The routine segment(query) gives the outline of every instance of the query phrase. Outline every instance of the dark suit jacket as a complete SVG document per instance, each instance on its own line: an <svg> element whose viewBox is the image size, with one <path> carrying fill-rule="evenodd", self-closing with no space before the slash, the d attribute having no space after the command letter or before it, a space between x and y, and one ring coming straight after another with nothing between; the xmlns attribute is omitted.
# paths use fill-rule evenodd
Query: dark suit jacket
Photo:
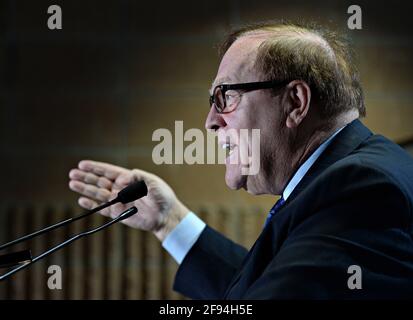
<svg viewBox="0 0 413 320"><path fill-rule="evenodd" d="M343 129L334 139L298 185L281 209L276 213L269 226L265 228L250 251L234 243L209 227L205 229L179 267L173 288L192 299L340 299L413 298L413 249L412 226L413 190L413 159L400 147L381 136L372 134L359 120L355 120ZM348 267L355 264L361 268L361 289L349 289L348 280L352 273L348 273Z"/></svg>

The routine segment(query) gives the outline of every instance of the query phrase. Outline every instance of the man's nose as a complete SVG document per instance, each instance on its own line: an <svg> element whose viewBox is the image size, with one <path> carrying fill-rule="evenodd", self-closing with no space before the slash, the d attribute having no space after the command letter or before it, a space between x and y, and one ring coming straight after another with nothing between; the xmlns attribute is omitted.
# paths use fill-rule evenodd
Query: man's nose
<svg viewBox="0 0 413 320"><path fill-rule="evenodd" d="M216 131L221 127L224 127L226 124L221 114L220 114L216 111L215 107L212 106L208 114L205 124L205 127L208 131L208 129Z"/></svg>

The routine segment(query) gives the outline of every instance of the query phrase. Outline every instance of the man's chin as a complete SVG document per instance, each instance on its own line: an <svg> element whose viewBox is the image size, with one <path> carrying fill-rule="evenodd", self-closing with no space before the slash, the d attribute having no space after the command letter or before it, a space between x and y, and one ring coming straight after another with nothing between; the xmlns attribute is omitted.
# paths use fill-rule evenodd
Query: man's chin
<svg viewBox="0 0 413 320"><path fill-rule="evenodd" d="M246 184L247 176L245 175L241 175L241 173L239 172L233 172L236 170L226 168L225 180L227 185L230 189L234 190L238 190L242 188L246 189Z"/></svg>
<svg viewBox="0 0 413 320"><path fill-rule="evenodd" d="M256 184L256 180L254 176L250 176L246 175L236 174L237 172L230 171L227 169L225 176L225 180L226 184L230 189L234 190L238 190L242 188L250 194L253 195L257 195L268 194L268 192L264 192L261 190L257 189Z"/></svg>

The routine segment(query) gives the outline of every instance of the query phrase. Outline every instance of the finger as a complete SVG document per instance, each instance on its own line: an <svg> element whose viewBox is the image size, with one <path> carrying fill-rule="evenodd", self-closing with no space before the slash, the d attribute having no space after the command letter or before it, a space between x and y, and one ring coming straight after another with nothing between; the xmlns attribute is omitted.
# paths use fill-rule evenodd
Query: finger
<svg viewBox="0 0 413 320"><path fill-rule="evenodd" d="M69 188L74 191L79 193L90 198L104 202L108 201L112 198L112 194L109 190L101 188L78 181L74 180L73 180L69 182Z"/></svg>
<svg viewBox="0 0 413 320"><path fill-rule="evenodd" d="M95 201L91 199L84 197L80 197L78 200L78 204L83 208L90 210L98 206L98 203Z"/></svg>
<svg viewBox="0 0 413 320"><path fill-rule="evenodd" d="M120 190L124 188L131 183L136 180L135 176L128 171L126 174L121 174L115 181L112 186L112 190Z"/></svg>
<svg viewBox="0 0 413 320"><path fill-rule="evenodd" d="M90 184L94 184L101 188L105 188L110 190L112 187L112 183L108 178L104 177L99 177L94 174L89 172L85 172L78 169L73 169L69 172L69 176L71 179L81 181Z"/></svg>
<svg viewBox="0 0 413 320"><path fill-rule="evenodd" d="M103 176L107 178L112 181L116 179L119 175L127 170L121 167L120 167L106 163L89 160L83 160L79 162L78 168L84 171L91 172L98 176Z"/></svg>
<svg viewBox="0 0 413 320"><path fill-rule="evenodd" d="M120 174L112 186L112 190L120 190L131 183L131 182L138 181L144 181L148 187L151 182L155 181L156 177L156 176L150 173L143 170L138 169L134 169L132 170L128 170L124 173Z"/></svg>
<svg viewBox="0 0 413 320"><path fill-rule="evenodd" d="M84 197L80 197L78 200L78 204L82 207L88 210L90 210L100 205L99 203L91 199ZM110 210L109 208L105 208L105 209L99 211L99 214L101 214L105 216L110 216Z"/></svg>
<svg viewBox="0 0 413 320"><path fill-rule="evenodd" d="M74 180L70 180L72 181L69 181L69 188L73 191L78 192L76 193L81 193L83 189L82 182Z"/></svg>

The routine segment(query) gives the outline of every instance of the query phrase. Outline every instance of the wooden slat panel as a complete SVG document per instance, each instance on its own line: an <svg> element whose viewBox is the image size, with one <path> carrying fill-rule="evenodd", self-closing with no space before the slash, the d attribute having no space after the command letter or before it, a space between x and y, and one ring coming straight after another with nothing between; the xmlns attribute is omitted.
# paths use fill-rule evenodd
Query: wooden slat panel
<svg viewBox="0 0 413 320"><path fill-rule="evenodd" d="M103 282L108 280L104 278L104 268L105 264L104 259L104 241L103 243L104 232L98 232L86 240L90 242L90 253L91 258L90 265L90 271L89 275L90 279L90 299L104 299L104 291ZM106 219L98 214L93 217L93 222L94 227L101 225L105 223Z"/></svg>
<svg viewBox="0 0 413 320"><path fill-rule="evenodd" d="M220 232L224 231L223 230L222 219L220 216L218 207L214 205L208 205L204 207L206 208L205 215L205 221L208 225L217 230Z"/></svg>
<svg viewBox="0 0 413 320"><path fill-rule="evenodd" d="M24 225L23 229L25 235L35 231L34 226L33 228L34 222L35 208L30 206L25 208L23 212ZM32 287L32 282L35 275L33 267L36 265L34 264L29 267L24 271L26 274L25 282L24 287L25 285L24 291L25 289L24 299L31 299L32 295L33 295L34 287ZM31 251L33 256L34 239L27 241L25 247Z"/></svg>
<svg viewBox="0 0 413 320"><path fill-rule="evenodd" d="M0 211L0 244L4 244L8 241L6 229L8 216L7 215L9 210L7 206L2 205ZM0 282L0 300L6 299L7 297L7 286L5 281L1 281L3 282ZM2 275L6 270L7 269L1 269L0 267L0 271ZM7 253L5 252L7 251L4 250L0 251L0 255Z"/></svg>
<svg viewBox="0 0 413 320"><path fill-rule="evenodd" d="M11 276L8 280L13 282L11 297L11 299L16 299L20 300L25 298L25 285L27 274L27 270L23 270ZM13 238L17 238L23 236L25 233L25 226L24 221L25 217L24 210L21 206L15 213L13 217L12 216L13 222ZM10 251L14 251L23 250L27 248L27 244L23 243L11 247Z"/></svg>
<svg viewBox="0 0 413 320"><path fill-rule="evenodd" d="M127 296L128 292L127 290L128 286L128 277L127 273L128 271L127 267L128 263L128 253L127 255L128 250L127 245L128 237L127 233L129 228L124 225L125 224L119 223L119 227L121 228L121 259L119 269L119 273L121 274L120 295L120 299L125 300L129 297Z"/></svg>
<svg viewBox="0 0 413 320"><path fill-rule="evenodd" d="M167 298L169 291L167 285L168 285L167 280L167 271L168 273L167 264L167 254L164 249L160 249L159 252L159 267L158 265L159 270L158 272L160 283L159 281L160 288L160 292L158 300L159 299L163 299L163 300ZM158 240L158 246L160 247L161 245Z"/></svg>
<svg viewBox="0 0 413 320"><path fill-rule="evenodd" d="M126 288L123 289L127 292L127 299L142 299L142 292L141 288L143 279L142 280L143 259L144 259L142 250L141 249L141 231L130 229L126 231L127 237L126 249L127 251L126 278Z"/></svg>
<svg viewBox="0 0 413 320"><path fill-rule="evenodd" d="M32 292L31 299L45 299L45 291L48 290L46 283L47 283L46 265L45 260L40 260L31 267L33 276L31 280ZM39 230L45 227L46 225L44 208L37 208L33 213L32 232ZM35 238L31 247L32 249L32 255L36 256L47 250L46 244L44 236L40 236Z"/></svg>
<svg viewBox="0 0 413 320"><path fill-rule="evenodd" d="M91 289L91 283L92 279L90 263L91 259L90 260L91 254L91 236L87 236L77 241L82 245L82 254L79 263L80 267L83 277L83 290L82 299L85 300L90 299ZM80 227L79 231L80 233L93 228L93 217L85 218L79 221Z"/></svg>
<svg viewBox="0 0 413 320"><path fill-rule="evenodd" d="M65 270L63 272L63 279L64 287L63 291L64 293L63 297L66 301L67 300L71 298L72 287L73 285L71 277L71 271L72 265L71 267L70 252L70 248L66 248L64 252L64 266ZM72 214L74 210L72 206L65 206L64 211L64 219L72 218ZM68 240L71 236L71 231L70 226L66 226L64 229L64 238Z"/></svg>
<svg viewBox="0 0 413 320"><path fill-rule="evenodd" d="M216 209L218 217L217 218L219 222L219 228L222 233L226 235L232 240L234 240L236 236L237 231L234 225L230 224L233 223L234 219L234 215L232 215L233 211L228 211L232 209L231 208L223 207L219 207Z"/></svg>
<svg viewBox="0 0 413 320"><path fill-rule="evenodd" d="M64 295L64 291L68 289L66 286L69 284L63 282L63 277L64 273L68 272L67 268L64 264L65 260L64 257L68 252L69 247L65 247L50 255L48 259L45 267L45 271L48 280L52 275L47 273L49 266L55 265L61 268L62 274L62 289L50 289L48 286L49 295L50 299L56 300L63 299ZM50 248L55 246L61 243L66 240L66 231L67 226L54 230L50 234ZM50 225L61 221L65 219L65 214L64 210L58 207L50 208Z"/></svg>
<svg viewBox="0 0 413 320"><path fill-rule="evenodd" d="M5 231L7 242L11 241L16 238L15 237L14 230L15 216L18 210L16 206L11 206L8 210L6 215L7 219L6 229ZM8 299L12 299L14 290L13 288L14 284L14 280L12 278L8 278L8 279L3 281L3 285L5 285L6 289L6 298ZM11 250L7 249L2 252L6 253L11 252L9 251Z"/></svg>
<svg viewBox="0 0 413 320"><path fill-rule="evenodd" d="M109 265L109 278L105 281L109 281L109 299L121 299L122 267L121 269L122 261L122 234L123 230L122 226L118 225L114 225L109 228L110 240Z"/></svg>
<svg viewBox="0 0 413 320"><path fill-rule="evenodd" d="M103 292L103 299L109 299L110 295L109 277L110 273L109 272L109 267L110 245L110 234L109 229L105 229L107 230L103 230L103 245L102 249L103 261Z"/></svg>
<svg viewBox="0 0 413 320"><path fill-rule="evenodd" d="M140 236L141 240L140 241L141 247L140 249L142 253L141 256L142 257L141 264L141 278L142 280L140 290L141 288L141 295L142 299L147 299L148 295L148 273L147 258L148 246L147 239L150 235L146 232L140 232Z"/></svg>
<svg viewBox="0 0 413 320"><path fill-rule="evenodd" d="M85 277L83 266L84 248L83 243L84 239L73 243L68 249L69 259L71 285L70 286L70 299L84 299L84 294L85 289L84 285ZM70 234L73 235L83 231L83 221L78 221L69 225ZM74 217L74 211L69 215Z"/></svg>
<svg viewBox="0 0 413 320"><path fill-rule="evenodd" d="M159 299L161 296L161 291L162 287L161 282L162 277L161 270L161 266L162 260L161 256L162 252L160 251L164 249L162 249L158 239L152 234L148 234L146 238L147 247L147 251L145 256L146 274L146 278L147 294L146 299Z"/></svg>
<svg viewBox="0 0 413 320"><path fill-rule="evenodd" d="M45 288L45 299L49 300L52 299L52 292L47 286L47 279L49 275L45 272L47 272L47 268L52 264L51 262L53 257L49 256L43 259L43 260L45 264L45 271L44 271L46 275ZM50 206L45 209L44 225L47 226L52 224L56 221L57 221L54 216L55 214L55 209L52 207L54 206ZM46 249L48 249L52 247L54 242L54 236L52 232L47 232L42 238L44 237L44 240ZM56 231L54 232L58 232L60 231Z"/></svg>

